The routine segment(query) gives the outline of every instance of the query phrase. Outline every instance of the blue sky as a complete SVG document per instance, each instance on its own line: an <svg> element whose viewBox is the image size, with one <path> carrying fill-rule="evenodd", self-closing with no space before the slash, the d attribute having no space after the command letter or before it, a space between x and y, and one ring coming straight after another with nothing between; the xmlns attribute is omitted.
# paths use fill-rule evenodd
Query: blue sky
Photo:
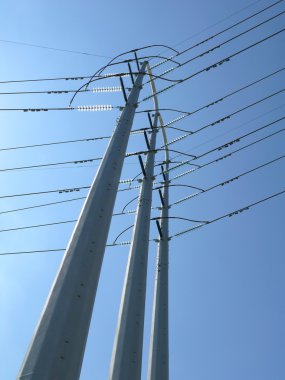
<svg viewBox="0 0 285 380"><path fill-rule="evenodd" d="M281 196L232 218L228 218L172 240L170 244L170 378L182 380L241 380L279 380L285 377L284 350L285 342L284 313L284 214L285 196ZM118 2L18 1L2 3L0 40L10 40L85 52L110 57L133 48L151 44L165 44L183 49L217 32L272 3L268 1L223 1L147 1L135 4L129 0ZM0 338L2 353L0 361L0 378L6 380L15 379L62 257L62 253L50 252L0 257L0 291L1 295ZM284 63L284 32L274 38L234 58L230 62L179 85L159 97L160 107L192 111L283 67ZM1 112L1 148L110 135L120 111L108 112ZM106 250L82 372L80 380L107 379L128 250L126 246ZM171 209L171 215L201 220L210 220L259 200L284 189L284 159ZM0 63L0 81L25 79L90 75L107 62L107 58L37 48L0 41L2 56ZM226 121L173 145L174 149L198 155L284 116L285 100L283 93L240 113ZM1 172L1 196L21 193L90 185L99 165L95 163ZM244 172L284 154L284 132L226 159L182 178L177 183L207 188ZM0 152L1 158L0 169L52 162L80 160L102 156L108 140ZM174 126L189 130L195 130L283 88L285 71L182 121ZM62 248L66 246L73 227L71 223L61 225L1 233L1 252ZM79 201L0 215L0 229L77 219L83 201ZM170 74L168 78L181 79L283 28L284 15L260 28ZM69 103L70 95L0 95L0 108L65 107ZM0 211L86 196L86 189L77 193L63 194L55 193L28 197L0 198ZM156 247L152 241L150 247L142 379L146 378ZM282 3L267 12L181 57L180 62L202 52L285 9ZM0 84L0 92L76 89L81 83L77 81ZM75 105L108 104L123 106L122 94L98 94L88 93L77 96ZM200 165L282 128L283 121L231 148L201 159ZM109 237L110 242L126 227L134 223L131 216L114 218ZM121 178L132 178L139 170L137 158L127 158ZM172 187L170 195L171 203L191 193L190 188ZM136 191L119 194L115 208L117 212L135 195ZM132 136L128 152L146 148L142 136ZM188 222L170 221L170 233L174 234L191 226ZM133 127L140 128L147 125L146 115L138 113ZM168 111L162 114L166 123L178 114ZM182 132L169 130L169 139L180 136ZM109 80L99 85L119 85L118 80ZM153 108L150 101L141 104L140 109ZM159 74L171 66L166 65L156 69ZM154 224L151 229L151 239L157 236ZM157 83L159 90L168 84L162 81ZM160 200L155 193L153 201L157 206ZM148 52L160 53L163 49L157 48ZM126 233L121 240L129 240L130 234ZM149 93L150 89L144 89L143 96Z"/></svg>

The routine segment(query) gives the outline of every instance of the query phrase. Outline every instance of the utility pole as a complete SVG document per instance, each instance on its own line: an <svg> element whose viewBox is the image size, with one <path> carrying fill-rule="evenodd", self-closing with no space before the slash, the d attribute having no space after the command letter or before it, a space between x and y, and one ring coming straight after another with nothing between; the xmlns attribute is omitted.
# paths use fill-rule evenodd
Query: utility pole
<svg viewBox="0 0 285 380"><path fill-rule="evenodd" d="M160 224L161 234L159 240L157 256L154 296L150 346L148 376L148 380L168 380L169 376L169 350L168 327L168 256L169 251L168 242L168 229L169 191L168 183L169 185L168 172L165 172L164 186L163 189L163 203L161 213L161 226Z"/></svg>
<svg viewBox="0 0 285 380"><path fill-rule="evenodd" d="M157 255L156 272L154 292L153 310L151 330L148 373L148 380L169 380L169 334L168 311L168 278L169 242L169 183L169 154L168 141L163 119L159 112L159 118L160 126L164 142L165 156L165 168L162 167L162 175L164 180L163 185L163 190L162 195L160 192L162 207L161 205L160 226L158 223L159 233L159 242ZM154 79L151 83L155 109L159 110L158 98ZM148 72L151 77L151 71L148 65Z"/></svg>
<svg viewBox="0 0 285 380"><path fill-rule="evenodd" d="M47 301L34 336L17 379L26 380L79 380L80 373L99 278L116 196L130 132L146 67L146 61L142 65L126 103L90 190L72 235Z"/></svg>
<svg viewBox="0 0 285 380"><path fill-rule="evenodd" d="M158 113L156 109L153 122L150 141L148 144L148 152L145 167L142 167L143 178L140 193L128 261L118 318L111 362L109 380L137 380L141 379L141 370L143 339L146 286L149 238L150 221L151 211L155 153L157 129ZM150 75L151 73L148 65L148 71Z"/></svg>

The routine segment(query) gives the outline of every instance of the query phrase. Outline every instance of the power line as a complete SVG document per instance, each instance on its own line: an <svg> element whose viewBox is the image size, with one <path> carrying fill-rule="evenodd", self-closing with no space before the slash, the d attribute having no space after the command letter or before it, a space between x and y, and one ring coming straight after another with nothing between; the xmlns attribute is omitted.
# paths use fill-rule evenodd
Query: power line
<svg viewBox="0 0 285 380"><path fill-rule="evenodd" d="M78 198L73 198L71 199L54 202L52 202L36 205L25 207L14 209L7 210L3 211L0 211L0 214L4 214L16 212L29 210L32 209L44 207L53 205L66 203L84 199L87 197L76 197Z"/></svg>
<svg viewBox="0 0 285 380"><path fill-rule="evenodd" d="M0 196L0 199L10 198L19 197L31 196L36 195L40 195L52 193L58 193L60 194L65 193L78 192L85 189L89 189L91 187L89 186L80 186L82 187L67 188L63 188L50 190L33 192L23 193L14 194L4 195Z"/></svg>
<svg viewBox="0 0 285 380"><path fill-rule="evenodd" d="M227 217L231 217L239 214L244 211L248 210L253 207L257 205L265 202L285 193L285 190L284 190L269 196L258 201L250 204L244 207L223 215L217 218L202 223L197 226L184 230L173 235L168 238L171 239L193 231L202 227L213 223L223 219ZM37 250L31 251L20 251L8 252L0 253L0 257L2 255L11 255L31 253L50 252L61 251L65 251L64 247L58 249ZM119 246L128 245L131 243L129 242L120 242L122 243L112 244L107 244L108 247L115 246ZM150 239L153 241L157 242L157 239Z"/></svg>
<svg viewBox="0 0 285 380"><path fill-rule="evenodd" d="M25 42L17 41L12 40L0 39L0 42L8 43L13 44L31 47L56 51L83 55L87 56L91 56L99 58L104 58L109 59L110 57L108 56L100 55L87 52L77 51L78 50L73 50L58 48L42 45L29 43Z"/></svg>
<svg viewBox="0 0 285 380"><path fill-rule="evenodd" d="M157 91L157 95L160 95L159 94L167 91L179 84L183 83L204 72L206 72L214 68L216 68L229 61L230 61L230 59L235 57L244 52L262 43L276 36L285 31L285 28L281 29L276 32L242 49L226 57L221 60L217 61L213 64L202 69L187 77L186 77L178 83L173 84L169 86ZM151 95L149 96L144 98L139 102L142 102L150 99L154 96Z"/></svg>
<svg viewBox="0 0 285 380"><path fill-rule="evenodd" d="M191 195L178 201L171 204L170 206L173 206L184 201L185 201L202 193L207 192L217 187L222 186L230 182L254 171L264 167L279 160L284 158L285 156L282 156L274 160L268 162L255 168L245 172L226 181L224 181L214 186L204 190L200 188L194 186L188 185L168 185L171 186L183 186L195 189L200 190L200 192ZM227 155L206 163L191 170L183 174L183 176L189 174L194 171L202 168L218 161L224 158L228 157L237 152L250 146L266 139L285 130L285 129L275 132L237 150ZM4 211L0 213L1 214L26 210L36 208L58 204L79 200L85 199L85 197L80 197L67 200L53 202L37 205L21 208L9 210ZM261 127L256 130L246 134L232 141L221 146L204 153L196 158L198 159L206 155L215 151L229 146L236 142L238 142L245 137L246 137L273 124L273 123L268 124L268 125ZM127 205L128 205L132 202L130 200L125 206L120 213L115 213L114 216L125 215L133 214L136 210L131 210L124 212ZM178 178L181 178L181 174L176 177L172 178L171 182L172 181ZM138 189L140 186L135 186L137 187L126 189L127 190ZM78 191L82 188L77 188L72 191ZM66 189L65 191L59 191L62 192L71 192ZM153 189L154 190L161 188L161 186ZM137 199L137 196L131 200ZM85 189L90 187L82 187ZM157 209L157 207L153 207L153 209ZM26 195L31 195L29 194L23 194ZM31 194L34 195L35 193Z"/></svg>
<svg viewBox="0 0 285 380"><path fill-rule="evenodd" d="M281 67L283 68L277 70L250 83L221 97L210 102L205 105L198 108L193 111L183 111L175 109L159 109L159 111L172 111L182 113L185 115L180 116L169 122L164 125L164 127L168 127L171 125L203 110L213 106L238 93L273 76L278 74L285 70L285 67ZM137 111L137 113L152 112L154 111L151 109L146 109L148 110ZM189 131L181 129L176 129L185 132L189 132Z"/></svg>
<svg viewBox="0 0 285 380"><path fill-rule="evenodd" d="M258 24L257 24L243 32L242 32L231 38L217 45L212 48L207 50L188 60L182 63L179 67L183 66L188 63L191 62L196 59L202 57L207 54L212 52L218 48L219 48L239 37L263 25L282 15L285 12L283 11L265 20ZM181 52L180 52L174 57L179 56L192 49L194 48L190 47ZM177 69L178 67L176 68L172 68L166 71L169 73ZM201 45L201 43L199 43L194 46L195 47ZM261 13L260 11L256 14ZM217 35L221 34L222 33L218 33ZM205 42L208 41L207 39ZM274 4L277 5L277 3Z"/></svg>
<svg viewBox="0 0 285 380"><path fill-rule="evenodd" d="M198 165L190 170L186 172L180 174L171 179L173 180L172 181L182 177L183 176L190 174L190 173L203 168L210 165L218 162L224 159L226 159L241 151L259 143L280 133L285 131L285 128L282 129L276 132L270 134L251 143L244 146L225 155L213 160L206 163L202 165ZM169 171L174 170L178 168L178 166L172 168L170 168ZM181 164L179 167L183 166ZM186 165L186 160L185 163Z"/></svg>
<svg viewBox="0 0 285 380"><path fill-rule="evenodd" d="M251 15L228 27L219 32L214 34L209 37L190 47L186 50L188 51L198 46L203 44L221 34L222 34L231 29L258 15L280 3L284 0L280 0L276 2ZM47 78L26 79L14 80L0 81L0 84L17 83L29 82L48 81L72 80L79 80L90 79L94 77L90 75L86 76L87 75L78 75L76 76L55 77ZM232 16L238 13L256 3L260 1L259 0L243 8L239 11L234 13L222 20L223 21ZM185 50L181 52L180 51L179 55L184 54ZM218 22L210 27L217 25L222 21ZM166 61L173 58L174 57L169 57ZM202 31L204 31L210 28L208 27ZM160 65L165 62L161 62Z"/></svg>
<svg viewBox="0 0 285 380"><path fill-rule="evenodd" d="M265 116L283 107L284 107L285 103L281 105L276 107L270 110L260 114L257 116L232 128L226 130L226 132L221 133L205 141L204 142L194 146L191 150L192 151L213 141L228 134L257 120L264 116ZM176 162L174 161L176 157L177 156L173 156L170 160L174 163L182 163L180 162ZM191 151L189 149L188 148L187 152Z"/></svg>
<svg viewBox="0 0 285 380"><path fill-rule="evenodd" d="M191 232L204 226L207 225L214 223L227 217L231 217L239 214L244 211L248 210L253 207L257 205L265 202L276 197L281 195L285 193L285 190L284 190L269 196L258 201L250 204L244 207L228 213L199 225L182 231L175 234L169 237L172 238L177 237L187 233Z"/></svg>
<svg viewBox="0 0 285 380"><path fill-rule="evenodd" d="M221 123L242 112L258 104L262 103L262 102L282 93L285 91L285 88L282 89L271 94L254 102L231 113L215 121L197 129L198 130L186 132L188 133L177 138L169 142L168 145L170 145L179 141L180 141L185 138L193 135L200 132L205 129L216 125Z"/></svg>
<svg viewBox="0 0 285 380"><path fill-rule="evenodd" d="M186 134L182 135L167 143L167 147L197 133L209 127L214 126L229 119L233 116L268 99L279 94L280 93L285 91L285 88L272 94L253 103L238 110L219 119L204 126L200 128L195 131L185 131L184 129L184 132L188 132ZM170 123L175 123L180 120L181 117L171 121ZM164 125L164 127L169 128L169 123ZM133 179L133 180L137 178L140 173L138 173ZM191 115L191 113L187 113L186 117ZM179 154L174 157L175 158L179 156L181 155ZM165 148L164 144L161 148ZM191 162L188 159L187 163ZM177 167L181 166L181 164L177 166ZM169 169L173 171L173 168Z"/></svg>
<svg viewBox="0 0 285 380"><path fill-rule="evenodd" d="M185 65L205 56L206 55L215 51L216 50L238 38L271 21L278 17L279 17L285 13L285 11L283 11L273 16L258 24L257 24L250 28L230 38L223 42L222 42L215 46L185 61L178 66L177 67L173 67L160 74L161 77L174 71L184 66ZM184 80L180 81L183 82ZM184 53L179 53L182 54Z"/></svg>
<svg viewBox="0 0 285 380"><path fill-rule="evenodd" d="M87 92L98 93L108 92L109 93L122 91L122 88L119 86L108 86L96 88L88 89L82 89L85 87L85 83L81 88L76 90L72 89L68 90L64 89L51 90L33 91L20 91L4 92L0 92L0 95L20 95L39 94L58 95L62 95L74 93L74 94ZM101 77L96 77L96 80L104 79L117 78L121 76L128 76L131 74L123 72L125 73L116 73L105 75ZM165 78L161 76L152 74L152 76L157 79L161 79L170 82L178 82L182 79L176 79L178 80ZM40 81L49 80L58 80L63 79L68 80L68 78L60 78L56 79L46 79L15 81L16 82ZM0 82L0 83L11 83L11 81L6 82ZM79 80L83 79L83 77L77 79ZM137 74L135 71L133 74ZM126 89L130 89L127 86ZM84 77L87 78L89 77Z"/></svg>
<svg viewBox="0 0 285 380"><path fill-rule="evenodd" d="M0 172L4 172L20 170L32 169L39 168L64 165L73 164L93 163L94 161L98 161L102 160L103 157L96 157L94 158L83 159L69 161L65 161L50 163L39 164L33 165L22 166L18 167L6 168L0 169ZM124 156L127 158L137 155L144 154L148 152L149 151L139 151L135 152L128 153ZM176 150L169 150L180 154L184 154ZM193 157L194 156L186 153L187 154L184 155ZM163 150L165 149L158 149L154 151Z"/></svg>
<svg viewBox="0 0 285 380"><path fill-rule="evenodd" d="M107 87L96 87L91 89L77 90L53 90L33 91L24 91L4 92L0 92L0 95L13 95L34 94L42 94L57 95L61 95L78 92L83 93L83 92L102 93L106 92L110 93L122 91L122 88L119 86L111 86Z"/></svg>
<svg viewBox="0 0 285 380"><path fill-rule="evenodd" d="M78 221L76 220L67 220L63 221L53 222L51 223L41 224L26 226L11 228L5 229L1 229L0 232L8 232L20 230L36 228L43 227L58 225L65 224L74 223Z"/></svg>
<svg viewBox="0 0 285 380"><path fill-rule="evenodd" d="M9 147L5 147L1 148L0 146L0 151L5 151L22 149L33 148L48 146L55 145L65 144L81 142L90 142L105 139L110 139L111 135L107 136L91 137L89 137L81 139L68 140L56 141L47 143L33 144L19 146ZM144 131L147 131L151 129L149 128L138 128L140 129L135 129L131 131L131 135L134 135L144 133Z"/></svg>
<svg viewBox="0 0 285 380"><path fill-rule="evenodd" d="M12 147L0 148L0 151L4 151L17 150L21 149L34 148L46 146L56 145L73 143L82 142L88 142L100 140L104 139L108 139L112 136L103 136L99 137L93 137L81 139L70 140L60 141L45 143L38 144L26 145Z"/></svg>
<svg viewBox="0 0 285 380"><path fill-rule="evenodd" d="M197 159L202 157L207 154L213 152L217 150L220 150L224 148L234 144L234 143L238 142L242 139L251 135L259 131L269 127L285 119L285 115L284 117L282 117L273 121L273 122L268 123L263 126L256 129L241 136L222 145L210 150L207 152L201 155L197 156ZM176 166L179 167L180 165ZM175 158L177 157L176 155Z"/></svg>
<svg viewBox="0 0 285 380"><path fill-rule="evenodd" d="M68 81L69 80L73 81L78 80L90 79L92 77L90 76L67 76L65 77L58 77L42 78L30 79L26 79L12 80L0 81L0 84L21 83L32 82L53 81L59 81L64 80Z"/></svg>
<svg viewBox="0 0 285 380"><path fill-rule="evenodd" d="M169 206L172 206L177 205L193 198L201 194L207 193L208 192L216 188L225 186L226 185L241 178L242 177L252 173L267 166L277 162L285 158L285 154L281 156L276 158L263 164L239 174L231 178L221 182L217 184L206 189L200 189L200 191L183 198L178 200L174 202ZM176 185L171 185L174 186Z"/></svg>
<svg viewBox="0 0 285 380"><path fill-rule="evenodd" d="M88 163L96 161L99 161L103 158L101 157L97 157L95 158L88 159L82 160L70 161L66 161L51 163L42 164L32 165L23 166L19 167L7 168L0 169L0 172L5 172L19 170L32 169L46 167L56 166L70 164L77 164Z"/></svg>
<svg viewBox="0 0 285 380"><path fill-rule="evenodd" d="M58 249L52 249L38 250L22 251L6 252L2 252L1 251L0 256L15 255L25 254L32 253L39 253L54 252L58 252L65 251L65 249L64 248L60 248Z"/></svg>
<svg viewBox="0 0 285 380"><path fill-rule="evenodd" d="M260 14L269 9L282 2L284 0L280 0L247 17L240 21L209 37L195 45L190 48L191 49L202 44L227 31ZM175 47L196 36L226 20L239 13L260 2L260 0L258 0L246 6L224 18L216 23L209 26L191 36L176 44Z"/></svg>
<svg viewBox="0 0 285 380"><path fill-rule="evenodd" d="M13 111L34 112L38 112L57 111L75 111L73 110L82 111L110 111L113 109L118 109L122 108L120 106L104 105L89 105L91 106L63 107L52 107L48 108L44 107L38 108L0 108L0 111Z"/></svg>
<svg viewBox="0 0 285 380"><path fill-rule="evenodd" d="M78 186L80 187L66 188L62 188L49 190L33 192L21 193L16 194L0 195L0 199L12 198L19 197L31 196L36 195L41 195L53 193L65 194L66 193L78 192L82 190L89 189L90 189L90 186ZM130 189L128 188L118 189L118 192L122 192L130 190L138 189L141 187L139 186L135 186ZM132 180L123 180L119 182L121 183L120 184L128 183Z"/></svg>

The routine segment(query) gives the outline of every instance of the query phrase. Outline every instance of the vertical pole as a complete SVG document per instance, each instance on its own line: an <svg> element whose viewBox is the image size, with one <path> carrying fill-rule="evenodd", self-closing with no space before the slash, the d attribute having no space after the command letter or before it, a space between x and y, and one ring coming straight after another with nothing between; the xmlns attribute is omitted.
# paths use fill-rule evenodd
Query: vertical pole
<svg viewBox="0 0 285 380"><path fill-rule="evenodd" d="M161 213L161 235L158 246L155 283L152 321L150 345L148 375L148 380L169 380L169 352L168 329L168 259L169 253L168 238L169 234L168 229L169 191L169 185L168 162L166 162L166 168L164 185L163 190L163 201Z"/></svg>
<svg viewBox="0 0 285 380"><path fill-rule="evenodd" d="M164 127L164 123L161 115L159 112L159 120L164 142L165 154L165 170L163 169L164 186L163 187L161 219L159 243L158 247L156 272L154 293L153 310L149 356L148 376L148 380L169 380L169 362L168 313L168 264L169 248L168 244L169 238L169 233L168 229L169 223L168 217L169 203L169 154L167 134ZM155 109L159 110L158 100L155 83L151 78L151 83ZM147 65L148 73L151 77L151 71L149 65Z"/></svg>
<svg viewBox="0 0 285 380"><path fill-rule="evenodd" d="M129 255L121 302L120 306L117 326L110 368L110 380L139 380L141 377L141 369L143 338L146 286L150 222L152 195L154 164L158 114L156 111L150 141L150 150L147 155L145 170L145 175L143 179L140 193L135 223Z"/></svg>
<svg viewBox="0 0 285 380"><path fill-rule="evenodd" d="M22 367L18 376L18 380L78 380L81 368L100 272L118 186L130 132L147 63L143 62L139 73L109 144L73 232L57 276L54 283Z"/></svg>

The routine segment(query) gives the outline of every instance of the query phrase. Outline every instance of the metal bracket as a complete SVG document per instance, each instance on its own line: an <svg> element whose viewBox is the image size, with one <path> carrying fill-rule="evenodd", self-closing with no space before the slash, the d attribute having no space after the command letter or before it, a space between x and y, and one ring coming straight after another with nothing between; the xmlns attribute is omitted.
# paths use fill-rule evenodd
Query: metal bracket
<svg viewBox="0 0 285 380"><path fill-rule="evenodd" d="M156 224L161 240L163 237L163 236L162 232L161 227L158 220L156 220Z"/></svg>
<svg viewBox="0 0 285 380"><path fill-rule="evenodd" d="M128 61L128 66L131 79L133 86L134 84L134 79L133 74L130 63Z"/></svg>
<svg viewBox="0 0 285 380"><path fill-rule="evenodd" d="M150 150L150 145L147 134L146 135L146 131L143 131L144 136L148 150Z"/></svg>
<svg viewBox="0 0 285 380"><path fill-rule="evenodd" d="M141 167L142 172L144 177L146 177L146 174L143 162L141 155L138 155L139 162Z"/></svg>
<svg viewBox="0 0 285 380"><path fill-rule="evenodd" d="M122 88L123 95L126 103L127 103L127 99L128 101L125 88L123 80L121 76L118 78L120 79L120 83Z"/></svg>
<svg viewBox="0 0 285 380"><path fill-rule="evenodd" d="M165 204L164 199L162 193L160 189L158 190L161 202L161 203L164 208Z"/></svg>

